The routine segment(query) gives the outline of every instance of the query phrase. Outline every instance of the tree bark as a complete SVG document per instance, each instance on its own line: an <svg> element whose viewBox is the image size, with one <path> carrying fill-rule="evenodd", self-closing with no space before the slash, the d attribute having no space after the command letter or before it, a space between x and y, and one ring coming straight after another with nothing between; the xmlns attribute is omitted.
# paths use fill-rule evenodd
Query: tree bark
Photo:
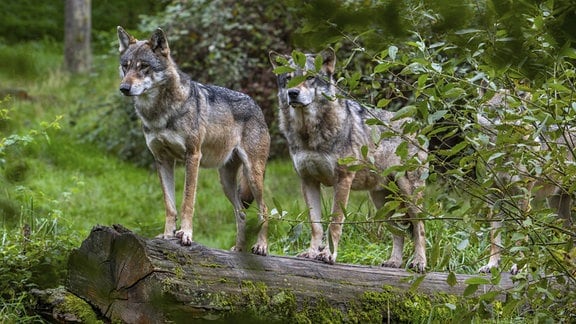
<svg viewBox="0 0 576 324"><path fill-rule="evenodd" d="M109 320L133 323L176 321L183 319L236 319L240 318L279 319L320 316L313 312L326 312L335 316L381 322L383 318L402 319L398 314L389 314L395 303L402 304L404 299L416 296L444 304L437 296L461 296L466 286L463 281L474 276L456 275L456 284L448 285L446 273L428 273L424 276L399 269L342 264L330 265L319 262L291 257L273 256L262 257L250 254L211 249L195 243L188 247L180 246L176 240L152 239L143 238L116 224L114 227L95 226L80 248L72 252L69 261L68 290L90 303ZM478 292L503 291L513 286L509 276L504 273L498 285L479 285ZM376 302L377 307L369 304L369 299L382 300L387 297L387 305Z"/></svg>
<svg viewBox="0 0 576 324"><path fill-rule="evenodd" d="M66 0L65 3L65 65L67 70L72 73L83 73L89 71L92 63L91 44L91 0Z"/></svg>

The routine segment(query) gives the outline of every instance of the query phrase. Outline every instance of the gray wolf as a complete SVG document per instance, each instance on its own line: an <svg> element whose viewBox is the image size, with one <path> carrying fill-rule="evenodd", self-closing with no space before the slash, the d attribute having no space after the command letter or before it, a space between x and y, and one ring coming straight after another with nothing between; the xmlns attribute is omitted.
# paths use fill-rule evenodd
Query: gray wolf
<svg viewBox="0 0 576 324"><path fill-rule="evenodd" d="M523 136L521 145L515 146L513 150L526 150L524 156L532 161L524 161L517 158L505 156L503 161L508 170L499 170L493 174L496 191L512 197L520 197L510 206L502 206L498 209L511 208L507 212L525 214L531 209L531 203L539 203L546 201L551 209L555 211L560 218L564 219L565 225L569 226L572 221L571 213L572 203L572 195L557 185L559 183L552 173L544 172L541 181L528 174L527 163L533 163L538 153L542 154L549 150L550 146L565 147L567 152L564 162L573 160L574 138L568 129L557 139L553 140L545 132L539 136L534 136L534 132L530 129L530 134ZM506 125L513 127L522 126L515 123L509 124L493 117L494 113L484 113L490 111L494 111L509 108L509 100L520 100L519 109L524 109L531 99L531 93L520 91L512 92L506 89L500 89L483 104L477 116L477 121L485 134L489 134L490 140L488 145L494 145L497 141L496 137L499 129ZM499 266L501 259L502 241L501 237L502 215L494 217L493 212L493 206L490 207L487 217L491 220L490 247L490 256L487 264L480 267L479 272L486 273ZM509 271L513 274L519 273L519 267L514 263ZM485 96L484 91L478 91L481 97ZM499 199L499 197L490 197L490 199Z"/></svg>
<svg viewBox="0 0 576 324"><path fill-rule="evenodd" d="M267 210L263 196L263 179L269 151L270 138L263 114L258 105L247 95L217 86L200 84L181 71L172 58L166 35L161 29L157 29L148 40L141 41L128 34L122 27L118 27L121 83L119 89L124 95L133 97L135 109L140 118L147 145L154 157L163 192L166 215L163 237L167 238L176 235L182 245L191 245L193 238L192 223L196 196L199 167L217 168L224 193L233 206L237 225L237 238L233 250L240 251L246 249L244 204L257 200L260 228L256 244L251 248L254 254L267 255ZM174 167L177 160L185 161L185 184L181 215L181 229L176 231L177 210L175 204Z"/></svg>
<svg viewBox="0 0 576 324"><path fill-rule="evenodd" d="M330 49L319 55L307 54L304 66L298 66L291 57L282 55L272 51L269 55L273 67L287 66L290 71L278 74L279 126L287 141L294 168L301 179L302 192L309 211L309 217L312 229L310 248L298 256L318 260L331 264L336 261L346 207L350 190L368 190L376 208L382 207L393 193L386 185L394 181L402 198L406 214L411 223L415 254L408 266L419 272L424 272L426 267L425 232L423 221L418 219L424 183L422 176L424 165L404 174L393 172L386 176L381 176L383 170L407 163L396 154L396 150L403 141L408 141L408 155L424 164L428 153L417 145L413 137L401 138L402 126L407 120L392 121L393 113L382 110L369 109L352 100L342 98L335 85L334 76L336 59L334 51ZM321 223L321 185L334 187L331 223L327 226L333 249L323 245L323 227ZM402 266L404 237L393 234L393 247L390 259L384 262L382 266L398 268ZM374 161L377 171L366 168L355 170L339 163L340 159L348 157L363 160ZM378 118L384 125L370 126L365 122L372 118ZM380 140L380 134L392 131L397 135ZM288 83L293 77L299 80L298 84L288 88ZM368 148L365 158L362 148Z"/></svg>

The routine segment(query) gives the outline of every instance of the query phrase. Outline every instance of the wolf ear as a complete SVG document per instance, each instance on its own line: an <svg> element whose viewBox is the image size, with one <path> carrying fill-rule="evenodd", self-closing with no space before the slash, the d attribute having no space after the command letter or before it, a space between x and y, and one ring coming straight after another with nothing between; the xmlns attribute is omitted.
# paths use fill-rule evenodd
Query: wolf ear
<svg viewBox="0 0 576 324"><path fill-rule="evenodd" d="M334 50L331 48L327 48L320 54L322 57L323 61L322 70L328 74L329 75L330 75L334 74L336 61L336 56Z"/></svg>
<svg viewBox="0 0 576 324"><path fill-rule="evenodd" d="M117 31L119 43L119 52L122 53L129 47L129 45L136 43L137 41L134 37L128 34L121 26L117 26Z"/></svg>
<svg viewBox="0 0 576 324"><path fill-rule="evenodd" d="M151 48L154 52L158 51L161 54L166 57L168 57L170 53L170 51L167 39L165 34L162 29L158 28L155 31L152 35L149 41Z"/></svg>

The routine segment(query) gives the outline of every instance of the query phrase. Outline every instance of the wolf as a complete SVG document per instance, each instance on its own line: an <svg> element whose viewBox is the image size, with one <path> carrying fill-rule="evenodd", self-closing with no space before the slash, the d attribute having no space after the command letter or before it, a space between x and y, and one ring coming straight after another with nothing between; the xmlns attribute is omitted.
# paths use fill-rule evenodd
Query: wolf
<svg viewBox="0 0 576 324"><path fill-rule="evenodd" d="M298 66L293 58L273 51L268 54L274 70L281 66L290 71L277 74L279 107L279 127L287 141L294 168L301 180L301 187L309 212L311 227L311 238L310 247L298 256L320 260L329 264L335 264L350 190L368 190L376 208L381 208L393 193L387 185L394 181L402 197L406 215L411 222L415 253L408 266L419 272L424 272L426 267L425 238L425 227L418 215L421 211L422 189L425 183L422 176L426 167L427 151L417 145L414 137L401 138L402 126L408 119L394 121L392 112L367 108L352 100L343 98L337 89L334 78L336 58L333 49L328 49L319 54L306 54L304 66ZM334 187L332 219L328 227L332 248L323 245L323 227L321 223L321 185ZM408 155L423 163L416 170L403 173L393 172L384 177L380 171L406 163L395 152L405 139L408 144ZM393 246L391 257L381 266L399 268L403 263L404 236L393 234ZM374 162L376 170L365 168L355 170L339 163L340 159L351 157L362 161L367 147L366 159ZM382 126L369 126L366 120L375 118L381 121ZM391 130L397 134L379 141L382 134ZM289 87L288 83L293 78L298 78L299 84Z"/></svg>
<svg viewBox="0 0 576 324"><path fill-rule="evenodd" d="M565 226L571 226L572 222L571 210L573 203L572 195L560 186L553 172L546 172L541 179L537 179L528 173L527 164L537 160L537 154L544 154L553 147L566 149L565 162L571 163L574 157L573 152L574 144L576 139L573 134L574 130L567 129L556 139L552 139L545 131L535 137L533 133L523 136L523 145L515 149L526 148L526 157L532 161L522 161L516 158L506 157L505 164L509 170L501 170L492 174L497 192L502 192L513 197L520 197L513 206L502 205L502 208L510 208L509 212L527 213L531 209L531 204L544 202L564 220ZM487 100L482 104L476 118L477 122L490 139L489 143L495 144L498 129L506 125L510 127L521 126L516 123L508 124L497 118L489 117L494 111L509 108L509 101L514 97L520 101L519 109L525 109L532 99L531 93L522 91L511 91L507 89L499 89ZM496 268L500 265L502 245L501 233L502 221L494 218L493 211L494 206L490 206L487 218L491 220L490 243L490 254L488 262L479 268L479 273L489 273L492 268ZM510 269L510 274L517 274L520 270L517 265L513 264ZM478 94L481 98L486 96L483 86L480 86ZM499 197L488 196L492 199L499 199ZM551 129L550 131L558 131L558 129ZM491 110L491 114L485 114ZM493 167L490 162L489 168Z"/></svg>
<svg viewBox="0 0 576 324"><path fill-rule="evenodd" d="M117 31L119 43L121 81L119 89L125 96L133 97L135 109L141 120L147 146L154 157L162 189L166 214L164 232L161 236L165 238L176 236L182 245L190 245L193 240L193 219L199 167L217 168L224 193L233 206L236 220L237 234L234 251L244 251L246 242L245 231L246 217L244 207L255 199L258 206L258 215L260 228L256 244L252 248L253 254L264 255L268 254L267 235L268 219L263 194L263 186L265 167L269 155L270 135L261 109L248 95L213 85L205 85L194 81L179 69L172 57L166 35L159 27L148 40L138 40L118 26ZM176 232L177 210L175 204L174 168L176 161L183 161L185 166L185 182L180 229Z"/></svg>

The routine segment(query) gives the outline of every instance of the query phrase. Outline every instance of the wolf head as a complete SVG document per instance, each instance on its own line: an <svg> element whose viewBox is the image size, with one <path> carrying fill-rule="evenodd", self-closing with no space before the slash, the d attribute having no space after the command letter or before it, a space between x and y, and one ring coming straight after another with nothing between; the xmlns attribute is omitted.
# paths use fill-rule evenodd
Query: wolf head
<svg viewBox="0 0 576 324"><path fill-rule="evenodd" d="M127 33L122 27L118 26L117 30L118 34L120 58L120 76L122 80L119 88L122 93L127 96L137 96L144 95L154 90L166 80L166 72L169 67L174 65L170 55L170 51L166 37L163 31L159 28L152 34L149 40L140 41Z"/></svg>
<svg viewBox="0 0 576 324"><path fill-rule="evenodd" d="M269 54L270 61L275 70L279 67L288 67L289 72L279 74L277 78L279 91L278 96L281 105L288 105L294 107L305 107L314 102L330 100L334 100L336 93L333 77L336 60L334 50L328 49L317 55L311 54L306 54L303 66L297 64L293 57L280 54L272 51Z"/></svg>

